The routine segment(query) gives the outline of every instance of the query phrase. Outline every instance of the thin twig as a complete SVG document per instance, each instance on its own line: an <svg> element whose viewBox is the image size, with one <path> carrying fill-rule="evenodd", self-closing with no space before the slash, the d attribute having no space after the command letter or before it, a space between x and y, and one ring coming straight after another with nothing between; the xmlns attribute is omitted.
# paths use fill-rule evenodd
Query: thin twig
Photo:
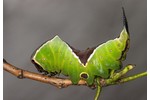
<svg viewBox="0 0 150 100"><path fill-rule="evenodd" d="M124 78L120 80L118 80L122 83L123 83L134 80L136 79L147 75L147 72L142 72L144 73L141 73L131 76Z"/></svg>
<svg viewBox="0 0 150 100"><path fill-rule="evenodd" d="M63 88L67 87L71 85L73 85L70 79L66 79L57 77L49 77L45 75L40 74L28 71L18 68L8 63L4 60L3 62L3 66L4 70L14 75L15 76L16 76L20 79L26 78L37 81L53 85L59 88ZM124 68L126 69L121 71L125 71L125 73L120 72L120 74L114 73L114 75L111 79L100 79L101 88L102 87L112 85L124 83L138 78L142 77L147 75L147 72L142 73L134 75L129 77L123 78L120 79L120 77L126 73L130 70L132 69ZM80 80L77 85L81 85L88 86L85 80ZM90 86L93 88L95 88L95 85L92 85L94 86ZM120 76L118 77L118 74ZM114 78L116 78L117 76L117 79ZM116 77L115 75L116 75L117 75Z"/></svg>
<svg viewBox="0 0 150 100"><path fill-rule="evenodd" d="M119 77L120 78L126 74L128 72L134 68L134 65L127 65L123 70L117 73L113 73L109 79L106 79L106 84L108 85L112 83L117 81L118 79L119 81Z"/></svg>
<svg viewBox="0 0 150 100"><path fill-rule="evenodd" d="M120 79L117 81L112 82L108 82L106 81L107 86L111 85L115 85L125 83L136 79L139 78L143 77L147 75L147 72L143 72L141 73L127 77Z"/></svg>
<svg viewBox="0 0 150 100"><path fill-rule="evenodd" d="M98 100L98 99L100 96L101 90L102 88L100 84L100 78L98 78L100 77L96 78L97 85L97 89L96 94L94 100Z"/></svg>

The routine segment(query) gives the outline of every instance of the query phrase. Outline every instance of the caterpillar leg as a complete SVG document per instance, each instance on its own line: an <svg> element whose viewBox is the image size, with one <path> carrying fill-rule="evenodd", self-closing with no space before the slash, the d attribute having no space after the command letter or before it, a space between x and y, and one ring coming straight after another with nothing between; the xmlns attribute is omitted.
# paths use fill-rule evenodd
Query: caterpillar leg
<svg viewBox="0 0 150 100"><path fill-rule="evenodd" d="M58 75L62 72L61 71L57 72L58 71L56 71L48 73L48 76L51 77L57 75Z"/></svg>

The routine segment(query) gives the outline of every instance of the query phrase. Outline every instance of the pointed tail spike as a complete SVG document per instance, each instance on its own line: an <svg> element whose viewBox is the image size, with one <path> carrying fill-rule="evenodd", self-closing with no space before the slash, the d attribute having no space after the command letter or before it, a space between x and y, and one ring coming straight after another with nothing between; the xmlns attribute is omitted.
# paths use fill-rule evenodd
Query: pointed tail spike
<svg viewBox="0 0 150 100"><path fill-rule="evenodd" d="M124 7L122 7L123 15L123 24L125 27L128 33L129 33L128 24L128 23L125 13Z"/></svg>

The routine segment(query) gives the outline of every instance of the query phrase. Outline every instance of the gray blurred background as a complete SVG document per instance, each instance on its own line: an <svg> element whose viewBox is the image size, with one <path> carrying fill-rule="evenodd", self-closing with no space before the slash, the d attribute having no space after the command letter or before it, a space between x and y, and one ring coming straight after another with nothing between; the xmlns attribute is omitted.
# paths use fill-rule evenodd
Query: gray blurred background
<svg viewBox="0 0 150 100"><path fill-rule="evenodd" d="M4 0L4 58L10 63L23 69L29 70L34 72L38 72L30 60L30 57L33 51L40 45L47 40L52 39L55 35L59 35L61 39L67 42L74 47L82 50L88 47L92 47L107 41L107 40L116 38L120 33L123 27L122 24L122 13L121 8L122 4L125 7L126 15L128 19L130 35L131 35L131 43L129 51L127 55L127 59L123 62L124 66L127 64L136 64L136 68L127 74L132 75L141 72L146 71L147 61L147 4L147 0L123 0L125 1L117 0ZM53 86L30 80L26 79L21 80L4 71L4 100L93 100L95 95L95 91L87 87L83 86L71 86L67 88L63 89L59 89ZM100 100L147 100L147 82L146 77L120 85L107 87L103 88L101 95Z"/></svg>

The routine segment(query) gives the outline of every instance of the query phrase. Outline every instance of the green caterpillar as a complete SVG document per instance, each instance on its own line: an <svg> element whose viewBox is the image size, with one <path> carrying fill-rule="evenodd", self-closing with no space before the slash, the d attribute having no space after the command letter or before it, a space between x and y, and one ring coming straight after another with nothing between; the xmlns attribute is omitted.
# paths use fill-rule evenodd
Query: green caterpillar
<svg viewBox="0 0 150 100"><path fill-rule="evenodd" d="M32 61L36 66L38 70L38 71L42 72L49 73L53 75L61 73L64 75L69 76L73 84L77 84L80 79L85 79L88 85L92 85L96 77L108 78L110 77L110 73L112 70L116 70L115 71L120 69L122 65L122 61L125 60L126 56L126 52L128 51L129 47L129 33L128 28L127 21L124 10L123 11L123 17L124 27L119 37L113 40L110 40L96 47L90 48L84 51L82 51L75 49L68 44L66 43L57 36L43 44L41 47L36 50L32 57Z"/></svg>

